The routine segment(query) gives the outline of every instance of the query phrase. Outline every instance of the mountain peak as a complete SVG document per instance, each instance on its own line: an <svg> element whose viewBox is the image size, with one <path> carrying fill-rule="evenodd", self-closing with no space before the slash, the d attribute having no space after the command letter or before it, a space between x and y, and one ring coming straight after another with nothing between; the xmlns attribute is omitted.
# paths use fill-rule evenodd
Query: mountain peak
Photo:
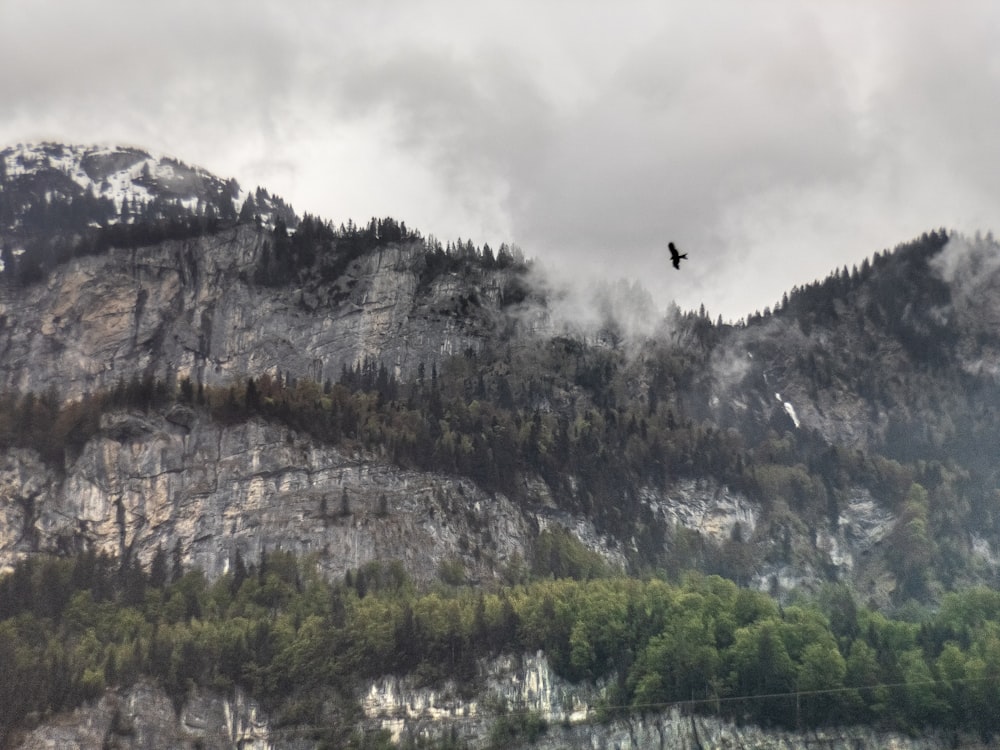
<svg viewBox="0 0 1000 750"><path fill-rule="evenodd" d="M176 160L133 147L68 145L46 142L37 144L23 144L3 150L0 155L4 163L2 168L8 180L16 181L20 178L30 180L60 174L66 177L82 191L91 191L96 197L112 199L119 210L126 197L131 202L146 203L157 197L170 198L189 202L204 198L212 188L229 187L234 204L240 197L235 180L223 181L203 169L190 166Z"/></svg>
<svg viewBox="0 0 1000 750"><path fill-rule="evenodd" d="M192 166L173 158L130 146L71 145L49 142L16 145L0 150L0 236L15 239L14 246L23 246L26 238L57 233L80 233L87 229L145 220L185 219L197 216L213 216L223 220L235 220L249 199L262 224L271 225L280 217L289 227L295 224L294 211L280 199L259 188L253 193L242 190L236 179L219 177L200 167Z"/></svg>

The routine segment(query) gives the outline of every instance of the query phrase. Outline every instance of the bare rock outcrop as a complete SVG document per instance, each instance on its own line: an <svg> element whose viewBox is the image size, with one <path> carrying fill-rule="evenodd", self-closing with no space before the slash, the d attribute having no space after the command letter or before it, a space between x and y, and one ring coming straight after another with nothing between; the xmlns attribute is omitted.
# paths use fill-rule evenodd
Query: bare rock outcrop
<svg viewBox="0 0 1000 750"><path fill-rule="evenodd" d="M433 580L442 560L459 558L471 575L492 576L515 555L525 558L532 534L531 519L502 495L490 495L462 478L404 470L369 455L350 455L337 448L317 444L284 427L257 420L227 427L191 414L189 426L179 425L162 415L118 412L106 414L100 435L91 441L63 475L46 466L30 451L14 450L0 455L0 566L9 567L20 557L37 551L62 553L91 548L116 556L128 553L148 565L158 548L170 553L179 548L184 565L199 567L212 579L226 572L238 552L248 564L270 549L314 556L324 574L337 577L372 560L400 560L417 580Z"/></svg>
<svg viewBox="0 0 1000 750"><path fill-rule="evenodd" d="M8 285L0 289L0 388L39 393L52 389L66 399L110 387L137 374L170 380L184 377L208 385L225 385L267 372L317 380L338 379L343 369L371 357L399 375L412 375L423 362L427 369L447 356L480 349L484 337L497 325L503 288L511 271L477 272L472 279L446 273L421 280L425 254L420 246L390 245L356 258L341 277L329 285L278 289L253 281L271 241L269 233L241 225L212 235L163 243L135 250L117 248L100 255L77 258L53 269L44 281L25 287Z"/></svg>

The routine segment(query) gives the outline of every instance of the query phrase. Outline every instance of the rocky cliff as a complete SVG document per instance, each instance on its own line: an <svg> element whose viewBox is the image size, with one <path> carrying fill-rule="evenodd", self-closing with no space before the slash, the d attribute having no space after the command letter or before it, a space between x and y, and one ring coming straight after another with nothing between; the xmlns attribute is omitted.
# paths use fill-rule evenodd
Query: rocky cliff
<svg viewBox="0 0 1000 750"><path fill-rule="evenodd" d="M515 503L502 494L488 492L460 477L401 469L376 455L319 444L287 427L258 420L225 426L190 408L175 406L164 414L118 411L104 415L100 431L62 471L46 464L31 450L11 449L0 456L0 564L8 569L20 558L35 553L69 554L90 548L113 556L134 555L147 566L157 550L179 550L184 567L199 567L212 579L226 572L238 552L247 563L259 561L262 551L278 549L315 558L324 573L338 577L369 562L399 560L418 581L435 580L443 560L459 560L471 579L494 579L513 561L528 559L537 531L555 525L570 529L579 540L620 569L628 550L623 542L599 533L588 518L556 508L543 481L527 485L528 502ZM691 530L720 545L729 539L737 526L752 535L759 512L745 497L710 482L687 481L662 491L649 488L643 493L651 513L665 523ZM848 573L860 556L881 538L890 519L863 498L846 509L839 531L827 533L826 541ZM770 572L755 579L760 587L770 586Z"/></svg>
<svg viewBox="0 0 1000 750"><path fill-rule="evenodd" d="M243 225L215 234L133 250L120 248L58 266L44 281L24 287L6 285L0 292L0 387L37 392L53 389L64 398L76 398L87 391L108 388L139 373L162 378L188 377L194 382L224 385L267 372L317 380L338 379L344 366L351 367L371 356L398 373L413 376L421 362L429 369L447 356L477 349L498 324L500 297L509 273L502 271L478 274L473 279L448 274L420 284L424 255L418 247L389 246L356 259L335 283L321 288L273 288L250 283L270 242L269 233Z"/></svg>
<svg viewBox="0 0 1000 750"><path fill-rule="evenodd" d="M27 750L58 748L62 750L89 750L93 748L118 748L122 750L152 750L156 748L203 748L209 750L237 747L252 750L299 749L312 745L288 737L279 742L274 738L282 733L274 730L257 705L240 691L226 697L209 691L199 693L187 701L178 713L168 696L153 684L144 682L119 692L109 691L102 699L24 733L17 747Z"/></svg>
<svg viewBox="0 0 1000 750"><path fill-rule="evenodd" d="M995 746L955 732L930 732L918 737L866 728L835 728L804 731L766 731L754 726L740 726L681 706L624 719L596 720L595 705L600 699L600 688L569 685L553 674L543 655L506 658L482 665L483 690L472 699L450 684L434 689L414 687L411 680L388 677L371 684L360 699L364 714L355 727L356 736L387 735L393 741L430 745L443 740L473 749L496 747L501 737L505 747L544 750L584 747L594 750L722 750L729 747L762 750L852 750L874 748L885 750L945 750L956 747L974 750ZM128 689L108 692L102 699L24 732L16 747L27 750L115 747L124 750L244 748L248 750L303 750L317 746L306 727L275 727L266 714L240 691L225 696L206 689L193 694L177 711L164 691L145 681Z"/></svg>
<svg viewBox="0 0 1000 750"><path fill-rule="evenodd" d="M335 577L374 560L401 560L417 579L433 580L441 561L459 555L476 575L493 575L516 554L524 558L532 521L503 497L490 496L462 479L401 470L371 456L347 455L333 447L317 445L285 428L254 421L230 428L174 412L164 417L119 413L107 416L102 431L63 474L46 467L27 451L11 451L3 456L0 477L4 502L0 511L0 558L8 566L19 556L39 551L62 553L91 548L119 557L127 551L147 564L157 549L180 550L186 567L196 566L213 578L227 571L238 551L248 563L258 561L263 551L277 549L315 557L325 573Z"/></svg>
<svg viewBox="0 0 1000 750"><path fill-rule="evenodd" d="M504 658L482 665L482 691L473 699L463 698L452 684L435 689L416 688L411 680L388 677L371 685L362 700L367 730L388 730L394 741L428 741L455 736L472 748L496 747L498 738L506 738L510 746L554 750L585 747L594 750L721 750L728 747L764 750L852 750L874 748L885 750L943 750L956 747L983 748L994 746L957 733L930 732L920 737L862 727L841 727L799 732L763 729L750 725L741 726L682 705L620 719L601 718L602 686L569 684L554 674L543 654L518 658Z"/></svg>

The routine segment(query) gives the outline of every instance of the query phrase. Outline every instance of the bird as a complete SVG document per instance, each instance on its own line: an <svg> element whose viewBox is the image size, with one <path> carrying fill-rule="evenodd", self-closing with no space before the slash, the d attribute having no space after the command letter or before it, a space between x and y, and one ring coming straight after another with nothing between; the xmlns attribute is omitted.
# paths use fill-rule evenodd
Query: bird
<svg viewBox="0 0 1000 750"><path fill-rule="evenodd" d="M686 253L679 253L673 242L669 242L669 248L671 255L671 261L675 269L680 269L680 260L688 258Z"/></svg>

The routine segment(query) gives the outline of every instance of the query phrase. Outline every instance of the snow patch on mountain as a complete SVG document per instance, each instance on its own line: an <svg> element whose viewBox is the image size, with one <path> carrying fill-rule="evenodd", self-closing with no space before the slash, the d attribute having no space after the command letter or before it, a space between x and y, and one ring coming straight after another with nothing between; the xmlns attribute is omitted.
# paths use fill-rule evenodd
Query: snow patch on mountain
<svg viewBox="0 0 1000 750"><path fill-rule="evenodd" d="M775 393L775 397L782 405L785 411L788 415L796 428L800 428L800 421L794 407L790 402L783 399L780 393Z"/></svg>
<svg viewBox="0 0 1000 750"><path fill-rule="evenodd" d="M119 211L126 199L133 205L147 203L158 195L177 200L192 211L205 196L206 190L218 191L227 186L232 196L234 210L239 210L238 200L247 194L234 185L230 186L201 168L189 166L164 156L136 148L70 145L46 143L35 144L29 143L4 149L0 154L7 179L37 174L51 170L65 175L83 191L89 191L97 197L111 199Z"/></svg>

